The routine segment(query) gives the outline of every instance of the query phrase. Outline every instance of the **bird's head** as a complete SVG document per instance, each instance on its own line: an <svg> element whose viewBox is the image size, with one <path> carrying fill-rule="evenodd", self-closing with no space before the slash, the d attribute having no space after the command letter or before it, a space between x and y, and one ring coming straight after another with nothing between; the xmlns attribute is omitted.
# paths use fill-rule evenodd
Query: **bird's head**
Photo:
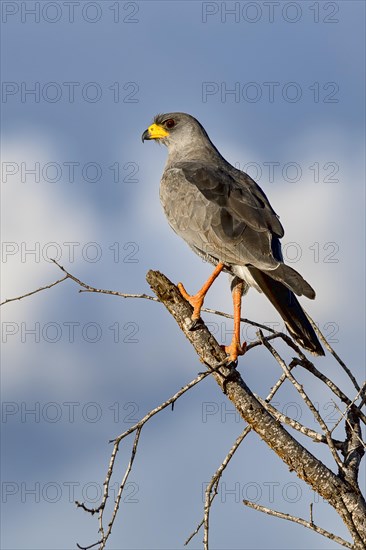
<svg viewBox="0 0 366 550"><path fill-rule="evenodd" d="M149 140L155 140L167 146L169 150L189 148L194 144L197 146L201 140L206 141L208 137L202 125L192 116L188 114L179 112L160 114L156 115L153 122L142 135L142 141Z"/></svg>

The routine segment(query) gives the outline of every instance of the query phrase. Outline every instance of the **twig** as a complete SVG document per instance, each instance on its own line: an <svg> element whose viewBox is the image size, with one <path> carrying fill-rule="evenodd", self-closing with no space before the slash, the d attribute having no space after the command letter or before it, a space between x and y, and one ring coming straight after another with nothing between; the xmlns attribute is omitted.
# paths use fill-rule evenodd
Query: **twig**
<svg viewBox="0 0 366 550"><path fill-rule="evenodd" d="M277 332L273 329L265 325L255 322L252 321L246 318L240 318L240 321L247 324L263 329L277 335L279 335L282 333ZM224 317L225 318L232 319L235 317L231 314L225 313L214 309L208 308L202 308L201 311L213 314Z"/></svg>
<svg viewBox="0 0 366 550"><path fill-rule="evenodd" d="M284 519L297 523L314 531L332 540L345 547L352 549L353 545L340 537L331 533L320 527L311 522L309 522L301 518L297 517L284 513L259 505L253 502L247 500L243 500L243 503L247 506L262 512L279 518Z"/></svg>
<svg viewBox="0 0 366 550"><path fill-rule="evenodd" d="M275 358L288 378L301 396L308 407L314 415L325 434L329 448L333 456L333 457L341 472L343 471L343 465L338 455L328 428L321 416L308 396L302 387L293 376L285 363L278 353L268 341L264 338L263 333L259 330L257 333L265 346Z"/></svg>
<svg viewBox="0 0 366 550"><path fill-rule="evenodd" d="M332 400L333 406L337 409L340 414L340 418L336 425L338 425L340 421L344 418L345 421L348 425L353 431L353 427L349 420L345 415L350 411L350 407L349 405L343 413L341 410L335 402L336 401ZM364 448L366 449L366 445L364 441L357 435L356 437ZM355 412L355 408L353 408L354 413ZM335 430L334 429L333 427L331 431Z"/></svg>
<svg viewBox="0 0 366 550"><path fill-rule="evenodd" d="M342 412L333 400L332 401L334 405L338 410L341 414L340 418L338 420L330 431L333 432L345 416L351 407L359 397L360 393L363 390L360 390L352 402L349 402L347 407L343 413ZM355 413L365 422L364 416L366 416L360 411L359 407L355 406Z"/></svg>
<svg viewBox="0 0 366 550"><path fill-rule="evenodd" d="M339 399L349 406L351 406L358 398L363 390L360 389L356 397L353 401L344 394L337 385L326 376L322 373L306 358L302 359L294 358L291 362L293 366L297 365L302 367L324 382ZM366 416L359 408L357 413L366 425Z"/></svg>
<svg viewBox="0 0 366 550"><path fill-rule="evenodd" d="M79 290L80 293L84 292L106 294L125 298L144 299L156 302L161 301L156 297L143 293L126 293L105 289L100 289L87 284L72 274L54 259L51 261L60 268L59 269L65 273L65 277L55 282L20 296L8 299L0 303L0 306L13 301L19 300L57 285L67 279L71 279L83 288ZM241 318L241 322L257 327L275 334L275 331L266 325L254 322L246 318ZM233 315L209 308L202 308L202 312L210 313L230 319L233 319ZM248 346L248 349L252 346Z"/></svg>
<svg viewBox="0 0 366 550"><path fill-rule="evenodd" d="M329 444L325 436L305 426L299 422L281 413L274 407L270 404L265 402L260 396L256 395L257 399L263 404L265 405L267 409L277 420L290 426L304 435L308 436L315 442L319 442ZM333 440L334 446L338 449L342 449L344 445L343 441Z"/></svg>
<svg viewBox="0 0 366 550"><path fill-rule="evenodd" d="M335 351L330 345L322 333L317 325L310 316L306 313L309 321L323 343L328 350L333 356L339 364L349 377L356 389L359 391L360 387L352 373Z"/></svg>
<svg viewBox="0 0 366 550"><path fill-rule="evenodd" d="M257 339L246 346L246 353L252 349L263 344L262 343L259 339ZM282 338L283 333L278 332L276 333L269 335L271 336L266 336L266 339L269 341L273 340L277 338Z"/></svg>
<svg viewBox="0 0 366 550"><path fill-rule="evenodd" d="M137 423L121 434L109 442L114 443L105 480L103 484L104 490L101 503L98 508L92 509L87 508L83 503L76 502L77 507L79 507L93 515L99 511L99 531L102 536L100 540L92 545L87 547L78 546L81 550L86 550L95 546L100 545L100 550L103 550L108 539L111 533L111 529L117 514L124 487L128 476L132 468L142 428L152 417L179 399L185 393L212 373L210 370L199 374L196 378L184 386L170 398L147 414ZM104 512L109 494L110 483L120 443L123 439L135 431L136 434L131 454L130 460L119 488L115 503L115 506L109 523L107 533L104 532L103 519Z"/></svg>
<svg viewBox="0 0 366 550"><path fill-rule="evenodd" d="M101 543L102 542L101 540L88 546L82 546L77 543L77 548L79 548L81 550L90 550L90 549L95 547Z"/></svg>
<svg viewBox="0 0 366 550"><path fill-rule="evenodd" d="M8 303L28 297L44 290L49 289L61 283L67 279L70 278L68 273L64 277L48 285L39 288L35 290L20 296L4 300L4 301L0 303L0 307Z"/></svg>
<svg viewBox="0 0 366 550"><path fill-rule="evenodd" d="M100 550L103 550L111 533L112 529L119 507L123 491L132 468L133 463L135 458L141 432L142 428L143 427L139 427L136 432L130 459L126 470L119 488L110 522L109 522L107 531L104 535L103 522L103 517L104 507L101 509L99 519L100 531L102 534L102 542L100 546Z"/></svg>
<svg viewBox="0 0 366 550"><path fill-rule="evenodd" d="M184 545L187 545L199 531L203 524L204 526L204 542L208 545L209 517L210 511L213 501L218 493L218 485L224 471L238 448L244 439L251 431L251 427L247 426L242 433L237 439L217 470L212 477L210 482L206 488L205 494L204 517L192 533L185 542ZM266 399L265 398L264 403L268 404L269 402L274 396L286 379L285 373L283 374L272 388Z"/></svg>
<svg viewBox="0 0 366 550"><path fill-rule="evenodd" d="M216 495L218 491L218 484L223 472L246 436L251 430L250 426L247 426L237 439L227 455L214 475L210 483L206 489L205 493L204 516L203 522L204 526L204 536L203 540L204 546L204 550L208 550L209 532L209 518L210 510L212 502ZM211 498L211 491L214 490L214 493ZM202 524L197 528L197 532ZM185 544L189 543L187 541Z"/></svg>
<svg viewBox="0 0 366 550"><path fill-rule="evenodd" d="M150 271L147 278L158 298L144 294L129 294L95 288L85 283L70 273L54 259L53 262L66 274L63 278L50 284L18 297L5 300L1 305L33 295L61 283L70 278L80 286L79 292L91 292L115 295L124 298L141 298L163 303L174 317L210 371L202 374L167 401L149 413L138 423L115 439L105 483L105 489L101 505L97 509L89 508L80 502L76 504L93 515L99 511L100 531L103 539L83 549L87 550L101 544L100 550L104 549L119 508L121 498L127 478L132 468L142 428L145 422L164 408L172 404L184 393L211 373L222 389L234 403L237 409L249 425L246 430L254 429L291 469L295 469L298 476L314 488L337 509L355 536L357 542L364 527L362 510L365 503L358 501L358 492L352 490L350 484L345 483L342 475L337 476L296 441L282 426L273 411L273 417L266 409L262 400L258 400L246 385L237 371L227 368L225 355L205 326L197 332L189 332L187 319L190 319L190 307L183 299L176 287L160 273ZM301 386L290 373L292 364L288 367L268 341L280 337L293 348L305 364L309 363L300 348L285 333L278 333L269 327L243 318L242 321L270 332L271 336L264 338L260 330L260 342L268 348L284 370L283 379L289 378L314 414L322 428L333 456L342 471L342 466L334 445L340 443L332 440L329 430ZM107 532L103 529L103 516L109 490L109 485L120 441L135 430L136 433L130 460L121 483ZM309 320L322 341L350 378L361 396L361 403L359 407L354 406L352 410L356 415L366 398L365 387L361 390L351 372L328 343L310 316ZM204 501L207 527L207 548L208 546L208 522L210 507L217 492L217 485L224 469L245 436L242 432L218 470L219 474L217 480L213 479L214 494ZM229 318L233 317L228 314L206 308L203 311ZM345 430L351 425L352 445L357 435L348 417ZM344 509L339 509L338 500L342 499ZM330 389L341 391L334 384ZM255 342L247 348L257 346L259 342ZM328 379L322 375L322 379L326 384ZM342 540L335 536L333 540Z"/></svg>

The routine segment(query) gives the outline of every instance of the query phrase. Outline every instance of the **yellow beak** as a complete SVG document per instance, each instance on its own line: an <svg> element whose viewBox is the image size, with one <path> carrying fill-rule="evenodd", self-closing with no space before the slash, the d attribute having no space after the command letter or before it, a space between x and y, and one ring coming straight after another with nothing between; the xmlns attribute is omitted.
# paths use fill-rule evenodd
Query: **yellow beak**
<svg viewBox="0 0 366 550"><path fill-rule="evenodd" d="M146 140L161 139L168 136L169 134L162 126L154 123L155 124L150 125L146 131L142 134L142 141Z"/></svg>

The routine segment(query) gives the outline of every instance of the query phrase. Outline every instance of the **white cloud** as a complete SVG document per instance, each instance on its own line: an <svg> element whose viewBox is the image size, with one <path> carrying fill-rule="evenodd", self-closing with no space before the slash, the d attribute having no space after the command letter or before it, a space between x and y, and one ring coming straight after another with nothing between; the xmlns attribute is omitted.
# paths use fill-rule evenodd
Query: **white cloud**
<svg viewBox="0 0 366 550"><path fill-rule="evenodd" d="M70 186L74 184L64 180L64 176L58 181L53 183L42 179L42 168L58 156L52 144L44 136L24 135L4 143L2 155L3 159L2 198L2 266L3 276L2 295L8 298L32 290L35 285L50 282L59 275L47 258L56 256L61 252L64 259L72 254L72 246L63 244L70 242L87 243L91 235L97 232L96 223L92 212L86 205L72 199L72 195L65 186ZM35 168L35 162L39 162L40 181L36 182L33 175L24 171ZM16 172L12 176L11 171Z"/></svg>

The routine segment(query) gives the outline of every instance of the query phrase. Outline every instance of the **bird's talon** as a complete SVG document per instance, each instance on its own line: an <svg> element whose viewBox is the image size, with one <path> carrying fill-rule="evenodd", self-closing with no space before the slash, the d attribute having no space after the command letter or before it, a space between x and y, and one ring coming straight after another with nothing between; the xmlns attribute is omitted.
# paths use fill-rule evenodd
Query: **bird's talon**
<svg viewBox="0 0 366 550"><path fill-rule="evenodd" d="M237 363L238 357L239 356L244 355L246 351L247 343L245 342L241 345L238 341L234 341L229 345L231 346L221 346L227 354L229 357L230 363Z"/></svg>
<svg viewBox="0 0 366 550"><path fill-rule="evenodd" d="M179 282L177 285L178 288L183 297L188 301L189 301L190 296L185 289L183 283Z"/></svg>

